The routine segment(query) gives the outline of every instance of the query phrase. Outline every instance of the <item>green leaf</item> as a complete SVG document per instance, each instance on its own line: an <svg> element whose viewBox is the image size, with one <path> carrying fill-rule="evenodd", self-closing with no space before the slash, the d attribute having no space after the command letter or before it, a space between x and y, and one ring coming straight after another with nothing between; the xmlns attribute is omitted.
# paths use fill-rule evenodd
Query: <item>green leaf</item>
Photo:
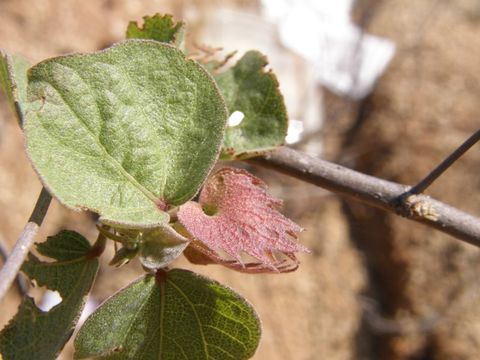
<svg viewBox="0 0 480 360"><path fill-rule="evenodd" d="M173 20L172 15L167 14L161 15L157 13L153 17L147 16L143 17L144 22L143 27L139 27L138 23L133 21L128 24L126 35L128 39L149 39L167 43L172 43L178 47L182 46L184 31L184 23L180 21L175 23Z"/></svg>
<svg viewBox="0 0 480 360"><path fill-rule="evenodd" d="M248 51L232 68L214 77L225 99L230 114L236 111L244 113L244 119L238 126L227 126L222 154L222 159L241 159L259 155L284 144L285 137L288 129L288 118L283 97L279 89L279 84L276 77L271 70L265 71L265 67L268 63L267 58L257 51Z"/></svg>
<svg viewBox="0 0 480 360"><path fill-rule="evenodd" d="M139 251L138 247L133 249L126 247L122 247L116 251L114 256L110 262L109 261L109 265L120 267L124 265L129 263L131 260L137 256Z"/></svg>
<svg viewBox="0 0 480 360"><path fill-rule="evenodd" d="M90 243L82 236L72 231L64 231L56 236L50 237L49 236L48 241L36 244L36 249L40 254L57 260L66 261L78 259L86 255L91 249Z"/></svg>
<svg viewBox="0 0 480 360"><path fill-rule="evenodd" d="M26 102L27 76L27 70L30 66L28 62L22 58L15 56L11 56L5 53L0 50L0 86L6 95L8 102L21 125L23 121L19 116L20 107Z"/></svg>
<svg viewBox="0 0 480 360"><path fill-rule="evenodd" d="M15 359L20 360L24 359L47 360L54 359L71 336L76 323L80 315L98 269L98 259L88 256L91 248L87 240L77 233L70 231L63 231L37 247L40 253L50 256L58 261L52 262L43 262L31 254L28 260L23 266L22 270L40 286L44 286L59 293L63 301L47 312L43 312L35 306L33 299L27 297L22 304L17 314L3 330L0 334L0 353L4 360Z"/></svg>
<svg viewBox="0 0 480 360"><path fill-rule="evenodd" d="M169 217L165 210L188 201L200 188L218 156L226 120L226 108L211 76L194 61L185 59L182 52L169 45L154 41L142 40L129 40L97 53L65 56L44 61L30 69L28 90L30 102L25 124L27 151L44 184L62 204L78 210L89 209L100 214L103 222L119 226L142 227L160 226L168 222Z"/></svg>
<svg viewBox="0 0 480 360"><path fill-rule="evenodd" d="M166 360L170 359L241 360L250 358L257 348L261 331L259 321L252 307L242 298L230 289L216 282L188 271L176 269L168 272L159 272L156 277L149 275L136 281L109 299L94 313L86 321L75 339L75 359L98 357L104 359L140 359L144 360L157 359Z"/></svg>
<svg viewBox="0 0 480 360"><path fill-rule="evenodd" d="M149 269L159 269L167 266L183 253L190 241L176 231L170 226L165 226L145 231L142 235L142 240L140 244L140 260L143 266Z"/></svg>

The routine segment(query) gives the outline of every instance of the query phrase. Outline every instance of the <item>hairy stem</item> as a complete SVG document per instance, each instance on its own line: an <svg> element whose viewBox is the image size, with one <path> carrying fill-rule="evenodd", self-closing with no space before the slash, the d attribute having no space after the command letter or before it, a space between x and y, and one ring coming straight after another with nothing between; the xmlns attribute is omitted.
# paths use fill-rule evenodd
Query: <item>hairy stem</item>
<svg viewBox="0 0 480 360"><path fill-rule="evenodd" d="M6 262L0 272L0 301L3 299L15 278L28 253L40 226L45 216L51 201L51 196L45 188L42 189L30 217Z"/></svg>
<svg viewBox="0 0 480 360"><path fill-rule="evenodd" d="M441 202L424 195L410 194L410 187L370 176L308 155L295 150L283 147L270 154L249 160L250 163L275 170L285 174L326 189L335 193L380 209L391 212L409 219L422 223L474 245L480 248L480 219Z"/></svg>
<svg viewBox="0 0 480 360"><path fill-rule="evenodd" d="M409 194L419 194L423 192L439 177L456 161L467 151L475 144L480 140L480 129L479 129L441 163L430 173L423 179L409 190Z"/></svg>

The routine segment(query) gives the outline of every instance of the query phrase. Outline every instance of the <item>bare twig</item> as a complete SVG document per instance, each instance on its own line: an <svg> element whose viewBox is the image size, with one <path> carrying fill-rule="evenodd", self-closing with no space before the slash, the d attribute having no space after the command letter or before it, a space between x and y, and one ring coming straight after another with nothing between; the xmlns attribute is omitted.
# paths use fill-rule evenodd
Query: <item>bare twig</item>
<svg viewBox="0 0 480 360"><path fill-rule="evenodd" d="M22 297L27 294L28 290L28 284L24 278L22 277L20 273L17 273L17 275L15 278L15 283L19 293ZM4 262L7 260L8 256L8 251L4 245L2 241L0 241L0 256Z"/></svg>
<svg viewBox="0 0 480 360"><path fill-rule="evenodd" d="M250 163L273 169L280 172L294 177L352 199L396 214L427 225L474 245L480 248L480 219L477 218L425 195L409 195L410 188L405 185L387 181L363 174L336 164L331 163L288 148L281 148L270 154L249 160Z"/></svg>
<svg viewBox="0 0 480 360"><path fill-rule="evenodd" d="M419 194L423 192L440 176L456 161L467 151L475 144L480 140L480 128L471 136L459 147L451 154L429 174L423 179L409 190L409 194Z"/></svg>
<svg viewBox="0 0 480 360"><path fill-rule="evenodd" d="M51 201L51 196L45 188L42 188L29 220L25 226L10 255L0 272L0 301L1 301L9 289L26 257L42 222L45 216Z"/></svg>
<svg viewBox="0 0 480 360"><path fill-rule="evenodd" d="M50 204L52 198L48 191L43 187L40 193L34 208L28 222L24 228L11 253L0 271L0 301L3 299L19 271L32 245L39 228L42 223ZM14 108L20 128L23 128L24 120L24 114L21 105L16 96L14 96ZM5 56L10 73L9 75L11 79L15 93L18 91L15 78L15 74L13 70L12 60L10 56L4 54L0 50L0 56Z"/></svg>
<svg viewBox="0 0 480 360"><path fill-rule="evenodd" d="M3 244L1 240L0 243L0 257L4 260L2 261L6 261L6 260L8 256L8 252L4 245Z"/></svg>

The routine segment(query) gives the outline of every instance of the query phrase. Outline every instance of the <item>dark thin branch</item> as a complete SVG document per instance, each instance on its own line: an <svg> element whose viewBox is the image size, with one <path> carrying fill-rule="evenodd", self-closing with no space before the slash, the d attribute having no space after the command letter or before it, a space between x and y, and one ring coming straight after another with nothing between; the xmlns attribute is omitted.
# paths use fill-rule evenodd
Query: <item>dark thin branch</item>
<svg viewBox="0 0 480 360"><path fill-rule="evenodd" d="M30 217L28 221L37 224L35 225L41 226L44 218L48 210L52 198L49 192L43 187L40 193L34 208Z"/></svg>
<svg viewBox="0 0 480 360"><path fill-rule="evenodd" d="M414 186L409 190L409 194L419 194L423 192L439 177L456 161L467 151L480 140L480 128L471 136L459 147L451 154L429 174L422 180Z"/></svg>
<svg viewBox="0 0 480 360"><path fill-rule="evenodd" d="M31 215L29 221L25 226L12 251L3 267L0 271L0 301L2 300L16 277L33 243L35 237L48 209L52 197L44 187L41 191Z"/></svg>
<svg viewBox="0 0 480 360"><path fill-rule="evenodd" d="M400 184L376 178L308 155L288 148L280 148L273 153L249 160L250 163L275 170L323 188L346 197L427 225L480 248L480 219L441 202L424 195L409 194L410 187Z"/></svg>

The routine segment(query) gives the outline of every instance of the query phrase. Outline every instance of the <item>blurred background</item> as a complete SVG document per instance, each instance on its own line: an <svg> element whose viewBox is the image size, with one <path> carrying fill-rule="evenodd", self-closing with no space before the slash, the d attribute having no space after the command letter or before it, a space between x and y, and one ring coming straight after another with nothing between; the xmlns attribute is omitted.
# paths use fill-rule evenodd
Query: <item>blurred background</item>
<svg viewBox="0 0 480 360"><path fill-rule="evenodd" d="M480 126L480 2L476 0L215 0L0 0L0 47L9 53L22 55L33 63L60 54L98 50L123 39L127 23L158 12L171 14L186 21L189 46L222 46L224 51L257 49L268 55L270 66L279 77L291 120L288 142L292 147L378 177L413 185ZM203 273L234 288L255 306L263 323L263 338L254 359L480 359L480 250L426 227L341 198L317 188L263 169L249 168L268 182L272 194L285 200L284 212L306 229L300 240L312 250L312 254L300 254L300 270L286 275L244 275L216 266L194 266L181 259L176 265ZM2 95L0 97L0 243L9 251L28 218L41 186L25 155L22 135ZM473 214L480 215L480 154L476 145L427 191L430 195ZM144 272L136 262L115 270L107 266L112 254L111 247L102 257L103 264L88 304L91 308ZM74 229L93 241L97 233L89 215L70 212L54 202L37 241L64 229ZM14 287L0 305L0 329L14 315L21 298ZM62 352L61 359L72 358L71 344ZM36 290L36 299L40 305L43 292Z"/></svg>

